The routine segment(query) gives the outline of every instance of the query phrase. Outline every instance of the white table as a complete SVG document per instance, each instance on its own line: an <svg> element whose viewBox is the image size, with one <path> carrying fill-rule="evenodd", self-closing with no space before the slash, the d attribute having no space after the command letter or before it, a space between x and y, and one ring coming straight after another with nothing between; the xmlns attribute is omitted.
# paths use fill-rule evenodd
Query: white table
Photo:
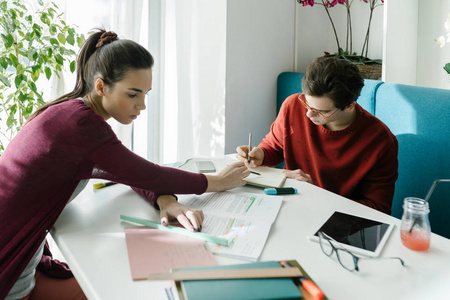
<svg viewBox="0 0 450 300"><path fill-rule="evenodd" d="M287 179L285 186L293 186L298 188L299 194L285 196L278 216L273 226L265 247L259 261L296 259L330 299L450 299L450 240L433 234L431 238L431 247L428 253L414 252L404 247L401 242L399 230L400 220L379 212L307 183ZM120 222L119 215L124 214L140 218L159 220L159 213L142 198L127 186L117 185L98 190L92 190L92 184L99 181L91 180L87 188L71 203L66 207L56 224L52 234L82 288L89 299L167 299L163 288L169 285L169 281L155 282L144 281L132 282L123 227L130 224ZM396 225L380 257L399 256L404 260L407 266L403 268L397 260L364 260L360 262L360 272L348 272L333 258L328 257L323 254L318 243L306 239L320 226L323 219L336 210L363 216L387 222L392 222ZM245 263L246 261L216 256L219 264ZM263 190L250 187L241 187L232 191L261 193Z"/></svg>

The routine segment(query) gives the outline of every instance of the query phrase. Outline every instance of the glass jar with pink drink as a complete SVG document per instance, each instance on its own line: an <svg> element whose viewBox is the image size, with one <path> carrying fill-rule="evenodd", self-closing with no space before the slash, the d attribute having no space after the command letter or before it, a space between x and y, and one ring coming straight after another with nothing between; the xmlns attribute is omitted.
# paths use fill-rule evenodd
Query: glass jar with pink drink
<svg viewBox="0 0 450 300"><path fill-rule="evenodd" d="M428 216L430 212L428 202L422 199L413 197L406 197L403 206L404 210L402 218L400 232L403 245L412 250L419 251L428 251L430 244L431 229Z"/></svg>

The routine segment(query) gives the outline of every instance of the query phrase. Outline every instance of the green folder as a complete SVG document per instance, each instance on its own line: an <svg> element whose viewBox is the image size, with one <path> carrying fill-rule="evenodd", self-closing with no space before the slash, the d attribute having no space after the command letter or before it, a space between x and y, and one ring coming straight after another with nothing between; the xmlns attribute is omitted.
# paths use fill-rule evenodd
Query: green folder
<svg viewBox="0 0 450 300"><path fill-rule="evenodd" d="M243 279L221 280L212 280L182 281L181 288L185 299L193 300L224 300L228 299L232 300L243 299L241 300L262 299L301 299L302 297L297 287L290 278L269 278L265 279ZM275 261L269 261L267 262L262 262L232 265L227 265L208 267L179 269L182 270L210 270L229 269L274 268L281 267L279 263Z"/></svg>

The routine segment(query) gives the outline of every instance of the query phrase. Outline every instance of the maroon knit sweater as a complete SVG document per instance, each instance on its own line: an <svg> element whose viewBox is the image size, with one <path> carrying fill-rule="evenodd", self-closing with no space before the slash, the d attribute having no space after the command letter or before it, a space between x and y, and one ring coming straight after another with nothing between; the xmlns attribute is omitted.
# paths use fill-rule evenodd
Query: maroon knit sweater
<svg viewBox="0 0 450 300"><path fill-rule="evenodd" d="M119 141L109 125L104 119L95 113L80 100L74 99L47 108L43 113L25 125L9 145L0 160L0 300L6 296L54 224L81 179L100 178L132 186L154 204L159 194L200 194L206 191L207 185L206 177L202 174L191 173L171 168L162 167L152 163L131 152Z"/></svg>
<svg viewBox="0 0 450 300"><path fill-rule="evenodd" d="M323 126L318 126L311 122L306 115L307 111L297 98L299 94L295 94L285 100L275 121L272 125L270 131L258 147L262 148L265 154L264 164L270 166L278 165L285 159L285 169L293 170L300 169L311 176L314 184L335 193L386 213L390 214L396 180L398 176L398 143L396 138L385 124L357 104L356 109L357 116L351 125L343 130L335 131L328 130Z"/></svg>

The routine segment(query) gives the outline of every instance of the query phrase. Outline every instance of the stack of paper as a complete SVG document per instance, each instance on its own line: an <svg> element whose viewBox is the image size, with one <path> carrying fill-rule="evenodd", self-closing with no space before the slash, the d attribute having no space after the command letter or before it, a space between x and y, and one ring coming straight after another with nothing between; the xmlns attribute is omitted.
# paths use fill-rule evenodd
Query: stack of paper
<svg viewBox="0 0 450 300"><path fill-rule="evenodd" d="M189 207L203 210L205 217L202 226L202 232L219 237L223 237L228 239L228 246L223 246L215 244L209 243L211 251L216 254L231 256L252 261L256 261L261 254L269 234L272 224L275 220L282 203L283 196L268 196L263 194L235 193L224 192L222 193L211 193L198 196L179 196L179 202Z"/></svg>

